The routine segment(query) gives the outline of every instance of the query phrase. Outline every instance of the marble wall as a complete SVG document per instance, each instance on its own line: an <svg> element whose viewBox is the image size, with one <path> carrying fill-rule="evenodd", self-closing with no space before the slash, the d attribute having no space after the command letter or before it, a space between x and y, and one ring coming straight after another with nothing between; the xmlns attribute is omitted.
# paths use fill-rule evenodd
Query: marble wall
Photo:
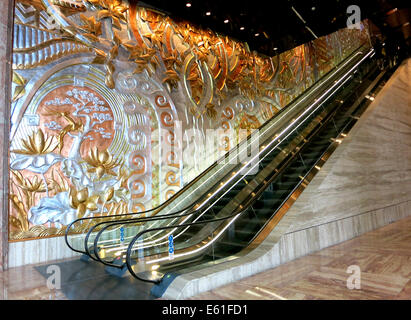
<svg viewBox="0 0 411 320"><path fill-rule="evenodd" d="M176 278L163 295L167 299L183 299L266 270L305 255L352 238L411 215L411 179L408 174L411 169L411 152L409 147L411 143L411 83L410 79L411 59L403 63L387 83L342 143L336 150L277 226L258 248L239 259L219 264L214 267L185 274Z"/></svg>
<svg viewBox="0 0 411 320"><path fill-rule="evenodd" d="M281 231L277 230L268 237L261 246L243 258L218 265L214 267L194 272L177 277L163 295L163 299L185 299L196 295L268 270L298 258L347 240L404 218L411 216L410 206L411 200L404 203L330 222L293 232L287 232L282 237L278 235L290 225L291 218L286 217L279 223Z"/></svg>
<svg viewBox="0 0 411 320"><path fill-rule="evenodd" d="M411 80L410 76L411 68L411 60L407 60L376 98L362 117L360 122L349 134L314 179L287 214L298 217L288 231L293 232L358 214L396 205L411 200L411 133Z"/></svg>
<svg viewBox="0 0 411 320"><path fill-rule="evenodd" d="M7 265L8 237L7 231L8 229L8 200L7 196L8 184L8 140L3 137L8 137L9 127L9 123L10 81L11 63L10 65L12 35L11 35L13 19L13 0L3 0L0 12L0 133L1 137L0 142L0 149L2 152L0 159L0 168L2 168L2 174L0 177L0 238L0 270L5 269Z"/></svg>
<svg viewBox="0 0 411 320"><path fill-rule="evenodd" d="M27 241L10 242L9 245L8 266L9 268L27 265L42 263L50 261L75 257L80 255L69 248L65 242L64 237L57 237L55 238L50 238Z"/></svg>

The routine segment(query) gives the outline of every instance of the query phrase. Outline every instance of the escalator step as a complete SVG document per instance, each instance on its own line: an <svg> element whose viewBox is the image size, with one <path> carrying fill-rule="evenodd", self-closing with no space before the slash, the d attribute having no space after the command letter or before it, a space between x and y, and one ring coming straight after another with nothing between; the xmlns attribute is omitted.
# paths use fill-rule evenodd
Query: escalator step
<svg viewBox="0 0 411 320"><path fill-rule="evenodd" d="M299 178L303 174L305 170L303 169L299 169L301 170L297 170L290 172L286 172L283 177L288 180L292 179L295 180Z"/></svg>
<svg viewBox="0 0 411 320"><path fill-rule="evenodd" d="M226 206L219 205L215 205L212 207L212 211L213 210L215 214L217 214Z"/></svg>
<svg viewBox="0 0 411 320"><path fill-rule="evenodd" d="M287 190L294 187L298 181L280 181L274 186L278 189Z"/></svg>
<svg viewBox="0 0 411 320"><path fill-rule="evenodd" d="M303 151L306 152L312 152L321 151L324 147L323 145L319 146L311 146L311 145L307 147L308 148Z"/></svg>
<svg viewBox="0 0 411 320"><path fill-rule="evenodd" d="M217 243L218 247L222 247L223 251L228 250L232 248L243 248L248 245L248 242L242 241L232 241L225 239L222 240Z"/></svg>

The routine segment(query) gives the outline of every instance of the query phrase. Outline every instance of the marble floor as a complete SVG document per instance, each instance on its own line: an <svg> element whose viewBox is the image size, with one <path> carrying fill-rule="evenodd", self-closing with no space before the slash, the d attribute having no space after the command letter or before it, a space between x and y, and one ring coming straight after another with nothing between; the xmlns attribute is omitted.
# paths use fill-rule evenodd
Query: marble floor
<svg viewBox="0 0 411 320"><path fill-rule="evenodd" d="M5 272L0 273L0 299L19 300L27 299L34 300L152 300L156 298L151 295L151 290L152 284L140 281L131 276L117 277L112 276L105 271L104 265L93 261L83 261L77 258L63 260L50 262L47 264L40 264L21 267L11 268ZM52 289L58 287L59 289Z"/></svg>
<svg viewBox="0 0 411 320"><path fill-rule="evenodd" d="M220 299L249 300L265 299L272 300L312 300L317 299L338 300L388 300L397 299L406 300L411 299L411 218L407 218L353 239L300 258L265 272L249 277L237 282L200 294L190 299L216 300ZM350 266L360 272L358 277L360 289L348 289L348 282L352 288L354 272L347 272Z"/></svg>
<svg viewBox="0 0 411 320"><path fill-rule="evenodd" d="M264 299L275 300L348 299L411 299L411 217L410 217L342 243L322 250L282 265L273 269L199 295L191 298L211 300L227 299L243 300L250 299L255 300ZM76 289L74 285L70 291L48 289L45 277L39 271L39 265L33 265L22 267L12 268L4 272L0 272L0 299L66 300L75 298L76 295L66 293ZM360 273L359 281L360 289L348 289L347 280L350 284L355 282L348 280L353 274L346 272L350 266L358 266ZM62 282L73 282L82 280L78 276L73 279L67 279ZM66 261L57 261L54 263L71 263L73 259ZM81 291L89 285L83 284ZM99 297L93 296L94 300Z"/></svg>

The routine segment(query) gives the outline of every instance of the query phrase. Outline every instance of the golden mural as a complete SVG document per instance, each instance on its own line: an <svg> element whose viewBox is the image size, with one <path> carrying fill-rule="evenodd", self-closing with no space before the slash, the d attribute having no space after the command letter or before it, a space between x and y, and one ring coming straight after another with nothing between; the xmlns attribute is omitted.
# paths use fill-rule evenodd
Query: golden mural
<svg viewBox="0 0 411 320"><path fill-rule="evenodd" d="M244 138L239 131L257 129L354 51L369 42L366 24L360 29L344 29L270 58L249 50L247 45L208 30L203 30L187 22L176 22L163 14L120 0L16 0L15 7L10 147L10 187L9 240L21 240L62 235L70 222L81 217L106 216L143 211L157 206L168 199L211 164L217 153L226 152ZM222 129L224 135L215 144L199 143L209 129ZM193 139L187 136L187 131L196 129Z"/></svg>

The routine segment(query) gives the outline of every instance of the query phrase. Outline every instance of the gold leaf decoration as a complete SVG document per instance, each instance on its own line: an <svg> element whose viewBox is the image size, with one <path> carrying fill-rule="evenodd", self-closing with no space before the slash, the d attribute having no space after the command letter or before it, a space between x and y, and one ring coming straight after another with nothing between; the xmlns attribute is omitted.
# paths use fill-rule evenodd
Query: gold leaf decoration
<svg viewBox="0 0 411 320"><path fill-rule="evenodd" d="M58 144L56 140L55 136L44 135L43 130L39 129L26 139L23 139L22 142L24 149L11 150L11 152L18 154L31 155L42 155L47 154L53 152L57 148Z"/></svg>
<svg viewBox="0 0 411 320"><path fill-rule="evenodd" d="M127 6L122 3L122 1L118 0L107 1L105 0L86 0L90 3L101 8L97 14L98 21L99 20L107 18L111 19L113 26L121 30L121 25L120 20L126 22L126 18L124 12L128 9Z"/></svg>
<svg viewBox="0 0 411 320"><path fill-rule="evenodd" d="M24 178L20 172L14 170L10 170L16 179L17 183L18 182L21 189L32 193L42 193L46 191L43 181L41 180L36 176L35 176L31 179L27 178Z"/></svg>
<svg viewBox="0 0 411 320"><path fill-rule="evenodd" d="M100 36L102 33L101 26L101 22L97 22L94 16L88 17L87 18L84 14L80 14L80 18L84 24L85 25L80 26L80 29L84 30L87 33L91 34L95 36Z"/></svg>
<svg viewBox="0 0 411 320"><path fill-rule="evenodd" d="M90 173L95 173L99 179L105 174L114 176L118 175L112 170L120 165L121 161L117 159L114 159L112 155L106 150L101 152L96 148L92 148L89 153L89 157L84 160L92 167L87 171Z"/></svg>
<svg viewBox="0 0 411 320"><path fill-rule="evenodd" d="M114 45L116 46L113 46L109 53L109 56L108 56L110 60L115 59L118 55L118 45Z"/></svg>
<svg viewBox="0 0 411 320"><path fill-rule="evenodd" d="M113 74L115 69L113 63L110 61L105 63L105 68L107 72L105 79L105 83L108 88L113 89L115 88L115 84Z"/></svg>
<svg viewBox="0 0 411 320"><path fill-rule="evenodd" d="M92 64L105 64L107 57L106 53L104 51L97 49L95 49L96 56L92 62Z"/></svg>
<svg viewBox="0 0 411 320"><path fill-rule="evenodd" d="M110 17L110 11L108 10L101 10L98 12L97 19L100 20L104 18Z"/></svg>
<svg viewBox="0 0 411 320"><path fill-rule="evenodd" d="M114 194L114 188L112 187L108 189L107 190L104 195L104 202L108 202L109 201L113 198Z"/></svg>
<svg viewBox="0 0 411 320"><path fill-rule="evenodd" d="M83 34L84 37L93 42L98 42L99 40L100 39L96 36L90 33L85 33L87 34Z"/></svg>
<svg viewBox="0 0 411 320"><path fill-rule="evenodd" d="M20 231L24 230L23 229L22 222L21 224L20 220L15 217L10 215L9 218L9 224Z"/></svg>
<svg viewBox="0 0 411 320"><path fill-rule="evenodd" d="M13 75L12 82L16 84L16 86L13 95L12 101L14 102L16 101L25 95L25 88L27 81L27 80L23 78L23 77L13 70Z"/></svg>
<svg viewBox="0 0 411 320"><path fill-rule="evenodd" d="M118 46L122 45L122 41L121 38L115 30L113 33L113 42Z"/></svg>
<svg viewBox="0 0 411 320"><path fill-rule="evenodd" d="M18 219L24 231L27 231L28 229L28 223L27 214L26 212L22 200L21 202L17 196L18 195L11 194L9 197L11 201L13 206L16 210L18 214L17 220Z"/></svg>
<svg viewBox="0 0 411 320"><path fill-rule="evenodd" d="M73 209L77 209L77 213L78 217L79 218L83 217L87 210L93 211L97 209L97 203L99 199L99 195L90 196L87 188L81 189L83 190L78 191L74 188L72 187L70 188L69 197L69 201L70 205Z"/></svg>
<svg viewBox="0 0 411 320"><path fill-rule="evenodd" d="M25 85L27 81L20 75L17 72L13 71L13 73L12 82L18 85L23 86Z"/></svg>
<svg viewBox="0 0 411 320"><path fill-rule="evenodd" d="M217 111L215 109L215 105L211 103L208 103L206 106L206 113L209 118L214 119L215 119L217 115Z"/></svg>

